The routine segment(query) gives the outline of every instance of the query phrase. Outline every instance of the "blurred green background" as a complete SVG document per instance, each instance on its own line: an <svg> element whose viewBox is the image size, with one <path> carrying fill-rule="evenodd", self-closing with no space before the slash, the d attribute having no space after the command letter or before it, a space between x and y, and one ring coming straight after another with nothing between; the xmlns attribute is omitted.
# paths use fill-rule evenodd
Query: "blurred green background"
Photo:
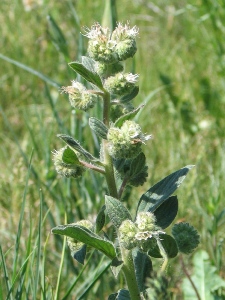
<svg viewBox="0 0 225 300"><path fill-rule="evenodd" d="M97 144L87 125L87 116L72 111L66 96L59 93L61 86L69 85L76 75L68 66L68 62L77 60L86 53L87 39L81 34L96 21L102 23L105 1L62 0L0 1L0 22L1 26L0 53L0 203L1 280L0 295L4 300L11 287L12 291L8 299L106 299L107 295L123 285L122 277L117 285L111 274L106 260L98 264L101 256L97 253L91 254L95 263L80 274L82 267L73 262L67 247L63 247L62 239L49 235L53 226L64 223L66 218L69 223L88 216L94 219L102 204L105 188L102 177L87 173L85 177L78 181L60 179L55 172L52 161L52 151L63 145L56 137L57 133L68 133L74 135L93 152L98 151ZM126 65L126 72L134 71L139 74L140 92L134 102L135 106L144 103L144 108L138 119L144 132L152 134L154 138L144 149L149 167L149 177L145 185L133 191L128 203L129 207L153 184L170 173L186 165L195 165L177 193L179 201L179 214L176 220L190 221L198 229L201 236L201 248L209 254L210 262L216 268L216 272L221 278L225 277L224 259L225 217L224 201L225 187L225 43L225 2L212 0L166 1L122 0L117 3L118 21L123 22L129 21L131 26L137 25L139 29L138 52ZM183 299L181 284L184 275L178 260L174 260L168 274L174 299ZM91 277L97 265L100 269L95 280ZM95 286L88 294L90 281ZM62 266L60 264L62 248L64 257ZM191 264L191 257L187 257L187 265ZM107 272L106 276L101 277L101 272ZM81 296L86 289L88 295ZM73 291L69 290L74 283Z"/></svg>

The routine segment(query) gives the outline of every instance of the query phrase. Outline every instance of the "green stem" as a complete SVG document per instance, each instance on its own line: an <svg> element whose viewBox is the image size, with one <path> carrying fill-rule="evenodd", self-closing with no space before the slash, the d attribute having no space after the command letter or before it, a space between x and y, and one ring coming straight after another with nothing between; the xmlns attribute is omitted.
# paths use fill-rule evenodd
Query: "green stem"
<svg viewBox="0 0 225 300"><path fill-rule="evenodd" d="M112 158L109 154L108 149L108 141L103 139L104 164L105 166L105 176L107 183L109 191L110 196L114 197L118 199L118 193L115 180L113 165ZM104 92L103 103L103 122L109 129L110 113L110 94L106 91Z"/></svg>
<svg viewBox="0 0 225 300"><path fill-rule="evenodd" d="M136 278L134 265L133 261L132 252L131 250L127 250L121 247L121 252L123 263L122 271L123 271L126 281L127 285L130 295L130 299L133 300L141 300L141 297L137 282Z"/></svg>
<svg viewBox="0 0 225 300"><path fill-rule="evenodd" d="M164 260L162 265L161 267L161 271L162 273L165 272L166 269L168 264L168 256L159 238L157 238L157 243L160 250L160 252Z"/></svg>

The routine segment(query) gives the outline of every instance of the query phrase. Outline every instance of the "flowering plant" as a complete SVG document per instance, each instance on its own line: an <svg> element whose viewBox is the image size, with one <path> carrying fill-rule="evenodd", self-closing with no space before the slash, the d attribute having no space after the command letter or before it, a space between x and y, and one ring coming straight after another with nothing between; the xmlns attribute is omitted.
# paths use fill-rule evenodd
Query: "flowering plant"
<svg viewBox="0 0 225 300"><path fill-rule="evenodd" d="M103 205L97 216L95 225L88 220L82 220L72 224L60 225L52 229L53 234L65 235L73 257L83 264L88 249L95 248L103 253L112 260L112 267L124 273L128 289L122 289L114 294L110 295L108 299L128 299L135 300L151 298L156 288L156 283L151 280L153 275L152 258L163 258L161 269L156 278L161 285L167 284L162 274L166 269L169 259L177 256L178 252L189 254L196 248L199 242L199 236L196 230L187 223L179 223L173 226L171 236L164 231L173 222L178 210L178 198L172 195L183 181L192 166L187 166L169 175L147 190L138 201L135 216L131 216L130 212L121 201L122 196L127 185L139 186L144 184L148 175L145 155L142 150L143 145L151 139L151 135L143 133L140 125L133 120L142 107L134 108L131 102L136 96L139 90L137 85L138 75L124 72L123 61L134 56L137 49L135 40L138 33L137 27L130 28L129 24L123 25L119 23L112 33L108 28L103 28L98 24L94 24L90 30L86 30L86 35L89 39L88 48L88 57L82 57L82 62L73 62L68 65L88 82L88 87L76 81L72 81L72 86L62 87L62 92L67 93L72 107L85 111L92 109L98 100L102 103L102 120L93 116L89 118L89 126L99 138L101 142L100 157L95 157L85 149L73 137L63 134L58 135L67 145L61 149L54 152L53 160L57 171L62 176L78 178L87 169L101 173L105 177L108 189ZM116 239L111 239L105 232L106 215L114 227L116 234ZM164 299L168 298L167 292L164 291Z"/></svg>

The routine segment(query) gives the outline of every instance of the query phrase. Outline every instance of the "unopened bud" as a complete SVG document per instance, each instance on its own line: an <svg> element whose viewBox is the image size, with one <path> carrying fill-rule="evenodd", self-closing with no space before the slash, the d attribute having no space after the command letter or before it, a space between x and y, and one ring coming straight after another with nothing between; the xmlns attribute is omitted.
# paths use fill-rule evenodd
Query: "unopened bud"
<svg viewBox="0 0 225 300"><path fill-rule="evenodd" d="M136 73L135 75L130 73L118 73L114 76L111 76L106 79L104 85L105 88L109 93L120 96L125 95L131 93L135 86L138 78L138 76Z"/></svg>
<svg viewBox="0 0 225 300"><path fill-rule="evenodd" d="M61 90L69 95L69 100L71 104L71 106L77 109L86 111L94 106L98 99L98 97L97 95L92 93L88 90L86 89L84 85L78 82L74 81L72 81L72 86L64 87Z"/></svg>
<svg viewBox="0 0 225 300"><path fill-rule="evenodd" d="M130 220L126 220L125 219L119 228L119 240L122 247L130 250L131 249L135 247L137 242L135 236L138 230L134 223Z"/></svg>

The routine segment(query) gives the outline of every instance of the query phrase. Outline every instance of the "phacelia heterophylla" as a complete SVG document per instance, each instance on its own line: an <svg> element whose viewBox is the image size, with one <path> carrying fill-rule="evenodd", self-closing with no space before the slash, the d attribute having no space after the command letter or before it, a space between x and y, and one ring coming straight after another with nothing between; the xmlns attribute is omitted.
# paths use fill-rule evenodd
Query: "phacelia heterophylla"
<svg viewBox="0 0 225 300"><path fill-rule="evenodd" d="M64 87L63 86L61 90L69 95L69 99L71 106L77 109L81 110L86 111L91 108L94 107L95 104L99 98L100 97L89 90L87 90L85 86L82 84L76 81L72 81L72 85L70 86Z"/></svg>
<svg viewBox="0 0 225 300"><path fill-rule="evenodd" d="M72 177L77 178L81 176L85 170L86 169L82 166L78 164L69 164L64 162L63 159L63 154L64 152L67 148L67 146L66 146L57 151L56 149L53 153L53 160L56 171L62 176L67 177ZM76 152L76 154L79 158L80 154L80 153Z"/></svg>
<svg viewBox="0 0 225 300"><path fill-rule="evenodd" d="M101 62L107 64L111 64L116 62L125 60L128 58L133 57L137 50L135 37L138 35L138 30L136 26L130 28L128 23L123 26L120 22L112 33L108 28L103 28L99 23L95 23L90 29L86 28L85 31L86 31L85 35L90 39L88 46L88 55L96 61Z"/></svg>
<svg viewBox="0 0 225 300"><path fill-rule="evenodd" d="M116 159L124 158L129 159L136 157L141 151L141 145L151 137L150 135L146 135L141 132L141 128L140 125L133 121L128 120L123 123L124 124L120 127L122 128L112 127L108 130L107 139L109 142L109 151L110 155Z"/></svg>
<svg viewBox="0 0 225 300"><path fill-rule="evenodd" d="M142 250L146 251L155 246L159 238L159 234L164 234L165 232L161 230L162 229L155 225L156 219L154 215L150 212L140 212L137 216L135 223L130 220L124 220L119 228L119 240L121 245L125 248L130 250L137 246Z"/></svg>
<svg viewBox="0 0 225 300"><path fill-rule="evenodd" d="M107 91L112 94L119 96L122 96L131 93L136 85L138 79L138 75L137 74L127 73L118 73L114 76L111 76L106 79L104 83L104 86Z"/></svg>

